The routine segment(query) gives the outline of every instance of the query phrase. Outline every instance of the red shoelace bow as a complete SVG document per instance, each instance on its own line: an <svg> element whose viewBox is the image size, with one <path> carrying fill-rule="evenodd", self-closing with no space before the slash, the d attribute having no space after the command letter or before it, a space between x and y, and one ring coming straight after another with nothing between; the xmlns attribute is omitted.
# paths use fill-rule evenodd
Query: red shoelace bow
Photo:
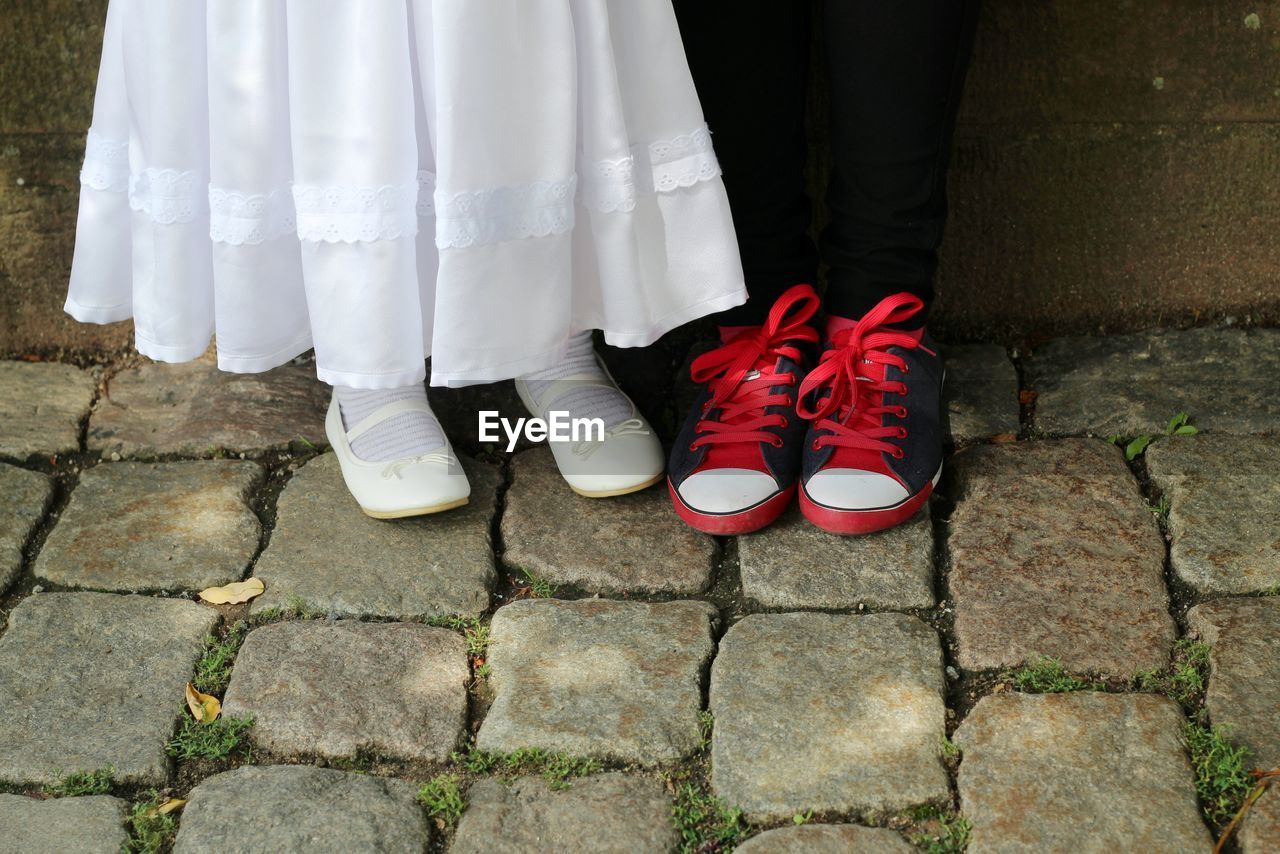
<svg viewBox="0 0 1280 854"><path fill-rule="evenodd" d="M883 440L890 437L905 438L907 434L903 425L883 425L883 415L891 413L902 419L907 416L906 406L883 406L884 393L906 394L905 382L885 380L885 366L891 365L906 373L910 369L901 357L886 351L894 346L913 349L919 346L918 338L911 333L882 327L887 324L905 321L923 309L923 302L912 294L900 293L885 298L853 326L837 332L832 340L833 348L824 353L818 366L805 378L800 387L797 414L813 421L818 429L830 431L814 440L814 450L831 445L888 453L900 459L904 452L899 446Z"/></svg>
<svg viewBox="0 0 1280 854"><path fill-rule="evenodd" d="M791 395L787 391L771 392L772 387L797 383L794 374L774 372L780 356L799 362L801 354L796 342L817 343L819 333L808 323L820 305L819 297L811 286L804 284L791 287L776 301L763 325L741 333L723 345L696 358L691 367L691 377L695 383L708 383L712 394L703 411L721 409L716 420L702 419L695 425L699 436L691 445L691 451L703 445L766 441L780 447L782 439L762 428L788 426L785 415L765 413L765 407L791 405Z"/></svg>

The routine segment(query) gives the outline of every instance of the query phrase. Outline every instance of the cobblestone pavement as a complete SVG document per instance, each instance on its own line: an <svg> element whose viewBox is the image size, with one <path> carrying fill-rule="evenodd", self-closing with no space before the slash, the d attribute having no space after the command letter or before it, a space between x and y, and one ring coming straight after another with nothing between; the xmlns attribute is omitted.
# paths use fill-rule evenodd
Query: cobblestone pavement
<svg viewBox="0 0 1280 854"><path fill-rule="evenodd" d="M474 483L470 506L436 518L390 523L364 518L344 490L321 429L326 396L305 360L260 377L219 374L207 360L174 368L131 360L88 370L61 364L0 361L0 848L105 850L655 851L1041 851L1207 851L1250 789L1247 771L1280 765L1280 331L1217 329L1052 341L1027 354L983 344L948 348L951 460L932 505L898 530L861 538L829 537L790 513L767 531L737 538L707 538L680 525L660 488L611 502L582 499L563 486L545 449L524 445L511 457L474 441L475 408L520 411L509 383L435 395ZM1280 785L1260 796L1230 844L1245 854L1280 850ZM212 606L197 591L254 576L266 591L248 604ZM197 724L186 709L185 684L222 699L220 720ZM1175 413L1186 412L1196 435L1164 435ZM649 412L654 424L673 425L674 410Z"/></svg>

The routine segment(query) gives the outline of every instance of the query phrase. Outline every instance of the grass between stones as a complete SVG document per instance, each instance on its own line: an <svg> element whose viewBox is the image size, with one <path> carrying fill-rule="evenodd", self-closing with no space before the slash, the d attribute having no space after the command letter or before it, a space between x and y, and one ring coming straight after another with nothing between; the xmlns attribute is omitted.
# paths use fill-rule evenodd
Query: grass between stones
<svg viewBox="0 0 1280 854"><path fill-rule="evenodd" d="M184 714L178 730L166 747L167 755L179 760L190 760L197 759L220 760L236 755L246 755L250 749L246 734L253 724L253 718L235 718L221 717L213 721L205 722L197 721L189 715Z"/></svg>
<svg viewBox="0 0 1280 854"><path fill-rule="evenodd" d="M1001 677L1010 682L1017 690L1030 693L1059 693L1088 690L1100 690L1104 686L1100 683L1081 679L1068 673L1060 660L1048 656L1040 655L1019 669L1005 672Z"/></svg>
<svg viewBox="0 0 1280 854"><path fill-rule="evenodd" d="M46 796L57 798L107 794L112 790L114 770L109 767L92 771L71 773L61 777L57 783L44 786L42 790Z"/></svg>
<svg viewBox="0 0 1280 854"><path fill-rule="evenodd" d="M509 753L488 752L470 746L466 753L455 753L452 760L473 775L485 775L494 774L504 779L533 774L538 774L554 788L566 788L571 779L588 775L600 771L603 767L597 760L546 751L540 748L522 748Z"/></svg>
<svg viewBox="0 0 1280 854"><path fill-rule="evenodd" d="M290 596L284 607L275 607L264 609L255 616L254 620L255 626L289 619L313 620L327 617L326 611L312 607L301 596Z"/></svg>
<svg viewBox="0 0 1280 854"><path fill-rule="evenodd" d="M462 791L458 774L441 774L421 786L418 791L417 798L429 815L441 827L454 827L460 819L466 807L467 803Z"/></svg>
<svg viewBox="0 0 1280 854"><path fill-rule="evenodd" d="M945 810L936 806L927 805L919 807L908 812L909 817L920 824L922 829L910 835L911 842L922 850L934 854L957 854L964 851L968 844L971 831L970 821L950 810Z"/></svg>
<svg viewBox="0 0 1280 854"><path fill-rule="evenodd" d="M1189 721L1185 726L1183 735L1190 755L1197 790L1205 816L1216 829L1220 829L1234 816L1254 787L1254 781L1248 770L1250 753L1246 748L1234 746L1229 740L1229 728L1224 726L1210 727Z"/></svg>
<svg viewBox="0 0 1280 854"><path fill-rule="evenodd" d="M555 596L558 590L556 585L525 567L519 566L517 570L524 580L526 585L518 589L530 598L550 598Z"/></svg>
<svg viewBox="0 0 1280 854"><path fill-rule="evenodd" d="M558 790L568 788L574 779L602 771L602 764L596 760L537 748L521 748L508 753L484 751L469 745L465 752L453 752L449 763L450 769L438 774L420 786L417 798L441 830L452 828L457 824L466 808L465 787L478 778L492 777L509 782L519 776L536 775L545 780L550 788Z"/></svg>
<svg viewBox="0 0 1280 854"><path fill-rule="evenodd" d="M1139 671L1136 675L1135 680L1139 691L1165 694L1186 707L1199 706L1206 686L1210 650L1208 645L1195 639L1184 637L1175 642L1171 665L1166 669Z"/></svg>
<svg viewBox="0 0 1280 854"><path fill-rule="evenodd" d="M749 833L749 828L740 810L730 807L710 792L705 780L691 774L674 773L668 777L669 785L674 788L672 819L680 839L681 851L685 854L696 852L733 850Z"/></svg>
<svg viewBox="0 0 1280 854"><path fill-rule="evenodd" d="M192 681L193 686L202 693L219 694L225 690L229 682L234 662L248 629L247 623L240 621L231 627L222 638L210 634L206 639L206 648L196 666Z"/></svg>
<svg viewBox="0 0 1280 854"><path fill-rule="evenodd" d="M485 680L490 674L491 668L487 661L487 651L490 640L490 626L476 617L449 615L428 619L427 625L444 628L460 632L466 641L473 672L477 680Z"/></svg>
<svg viewBox="0 0 1280 854"><path fill-rule="evenodd" d="M124 849L131 854L151 854L170 849L176 834L177 824L173 812L161 812L161 806L166 800L158 792L150 791L146 798L133 806L128 817L129 839Z"/></svg>

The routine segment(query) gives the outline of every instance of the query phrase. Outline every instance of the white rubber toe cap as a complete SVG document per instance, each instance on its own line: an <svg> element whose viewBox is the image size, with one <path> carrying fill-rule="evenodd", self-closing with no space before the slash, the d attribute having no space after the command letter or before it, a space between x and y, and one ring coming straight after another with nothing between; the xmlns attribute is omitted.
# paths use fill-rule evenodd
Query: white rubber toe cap
<svg viewBox="0 0 1280 854"><path fill-rule="evenodd" d="M720 468L694 473L685 479L677 488L681 500L690 508L699 512L713 514L733 513L748 509L762 502L778 492L779 488L772 475L757 470L734 468Z"/></svg>
<svg viewBox="0 0 1280 854"><path fill-rule="evenodd" d="M888 475L861 470L836 468L823 470L816 473L805 483L805 490L811 500L827 507L852 510L870 510L893 507L910 497L909 491L898 481Z"/></svg>

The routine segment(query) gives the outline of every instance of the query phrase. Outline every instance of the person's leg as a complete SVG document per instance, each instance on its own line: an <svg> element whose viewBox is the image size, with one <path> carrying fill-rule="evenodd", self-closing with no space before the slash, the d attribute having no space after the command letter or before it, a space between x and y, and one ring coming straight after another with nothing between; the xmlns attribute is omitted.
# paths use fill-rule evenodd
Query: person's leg
<svg viewBox="0 0 1280 854"><path fill-rule="evenodd" d="M822 239L823 259L829 266L825 358L801 383L799 413L812 423L804 444L799 502L804 515L819 527L838 534L866 533L893 526L913 516L927 501L942 471L942 430L940 421L941 357L925 326L946 211L945 174L956 110L971 43L977 0L844 0L826 3L825 30L830 74L833 171L828 197L832 220Z"/></svg>
<svg viewBox="0 0 1280 854"><path fill-rule="evenodd" d="M815 281L818 255L808 233L812 205L805 191L805 93L810 57L810 3L805 0L676 0L675 7L688 60L721 167L736 228L749 296L748 302L716 317L721 326L760 325L779 296L793 284Z"/></svg>
<svg viewBox="0 0 1280 854"><path fill-rule="evenodd" d="M832 172L827 201L832 216L821 242L823 262L830 267L824 305L829 313L856 320L889 295L907 291L929 304L947 210L945 179L956 113L971 48L978 0L842 0L826 3L825 34L830 81Z"/></svg>

